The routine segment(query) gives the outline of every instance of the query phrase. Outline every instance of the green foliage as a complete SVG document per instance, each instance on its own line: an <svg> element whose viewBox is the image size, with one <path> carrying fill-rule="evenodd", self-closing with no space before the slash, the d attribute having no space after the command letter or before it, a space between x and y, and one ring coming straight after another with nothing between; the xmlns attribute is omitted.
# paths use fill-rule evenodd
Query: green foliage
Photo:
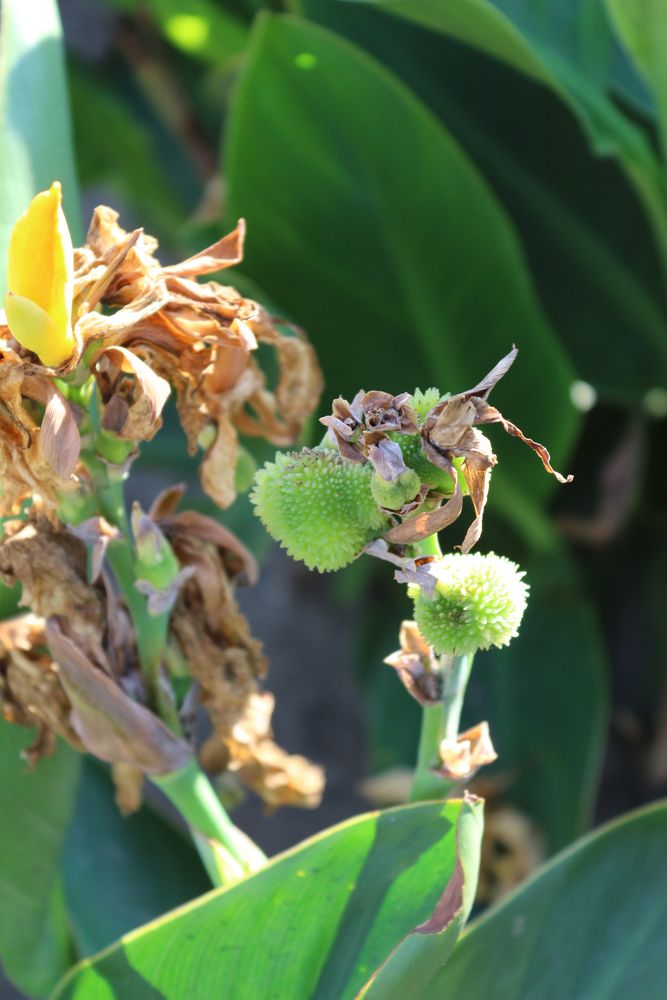
<svg viewBox="0 0 667 1000"><path fill-rule="evenodd" d="M64 889L71 931L79 956L87 956L110 944L122 935L205 892L209 885L198 857L184 836L144 805L139 812L127 818L122 816L114 799L114 788L103 767L86 760L78 791L75 811L65 845L63 860Z"/></svg>
<svg viewBox="0 0 667 1000"><path fill-rule="evenodd" d="M37 0L29 5L20 0L3 0L0 10L0 133L2 137L2 155L0 161L0 259L5 262L10 229L35 194L57 180L62 182L68 222L74 238L80 235L76 174L72 155L71 132L58 11L55 0ZM0 271L0 290L4 299L6 278L4 264Z"/></svg>
<svg viewBox="0 0 667 1000"><path fill-rule="evenodd" d="M540 310L513 228L496 198L449 132L382 66L336 35L297 18L263 15L256 23L243 72L238 82L227 133L226 161L230 187L230 217L246 216L249 236L244 267L288 314L305 327L316 344L330 393L352 394L361 386L397 392L424 381L426 372L444 389L458 392L470 387L517 340L523 350L509 389L501 383L494 402L534 436L547 441L554 454L562 456L573 440L578 420L567 399L573 369ZM503 449L496 477L520 481L532 500L549 494L552 485L527 455L510 446Z"/></svg>
<svg viewBox="0 0 667 1000"><path fill-rule="evenodd" d="M31 996L44 996L70 965L74 957L59 871L60 856L68 827L71 823L80 761L78 755L66 745L59 745L56 754L31 772L20 756L21 751L28 748L34 735L0 720L0 962L14 983Z"/></svg>
<svg viewBox="0 0 667 1000"><path fill-rule="evenodd" d="M481 827L481 806L454 800L447 803L431 803L362 816L331 829L273 860L265 869L239 885L209 895L134 934L74 970L55 993L52 1000L122 1000L140 1000L159 995L165 1000L179 1000L185 995L202 998L220 996L235 1000L264 995L268 986L277 996L294 998L319 997L332 1000L355 996L394 947L400 946L394 957L403 972L406 964L428 962L429 968L444 961L453 943L446 934L411 934L415 927L429 918L454 872L458 845L466 878L453 899L457 933L473 896Z"/></svg>
<svg viewBox="0 0 667 1000"><path fill-rule="evenodd" d="M663 930L667 914L667 874L664 863L664 846L667 833L667 806L659 804L612 823L556 858L551 864L472 927L455 950L453 957L421 995L419 1000L440 1000L443 996L466 1000L478 1000L481 996L520 997L524 1000L596 1000L633 995L646 1000L659 1000L663 996L667 966Z"/></svg>
<svg viewBox="0 0 667 1000"><path fill-rule="evenodd" d="M292 557L321 572L336 570L348 564L360 554L364 546L383 525L385 517L378 509L371 490L371 470L368 464L355 464L345 461L334 450L316 449L277 455L275 462L266 464L257 474L255 487L251 496L257 515L270 533Z"/></svg>

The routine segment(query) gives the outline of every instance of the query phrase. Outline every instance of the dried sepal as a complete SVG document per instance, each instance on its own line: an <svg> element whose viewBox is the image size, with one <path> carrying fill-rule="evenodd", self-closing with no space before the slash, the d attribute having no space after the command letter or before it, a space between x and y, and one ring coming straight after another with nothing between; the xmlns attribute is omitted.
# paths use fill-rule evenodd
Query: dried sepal
<svg viewBox="0 0 667 1000"><path fill-rule="evenodd" d="M96 365L97 381L102 401L102 411L101 424L103 429L129 441L135 442L150 440L161 426L161 413L170 393L169 383L157 374L136 354L121 346L112 346L101 352Z"/></svg>
<svg viewBox="0 0 667 1000"><path fill-rule="evenodd" d="M469 779L483 766L494 762L497 758L491 739L488 723L484 721L460 734L454 739L443 739L439 746L440 767L434 770L447 780L461 781Z"/></svg>
<svg viewBox="0 0 667 1000"><path fill-rule="evenodd" d="M395 669L406 690L423 706L438 704L442 699L442 678L439 663L431 647L424 638L415 622L407 620L402 622L399 634L400 649L384 659L384 662Z"/></svg>

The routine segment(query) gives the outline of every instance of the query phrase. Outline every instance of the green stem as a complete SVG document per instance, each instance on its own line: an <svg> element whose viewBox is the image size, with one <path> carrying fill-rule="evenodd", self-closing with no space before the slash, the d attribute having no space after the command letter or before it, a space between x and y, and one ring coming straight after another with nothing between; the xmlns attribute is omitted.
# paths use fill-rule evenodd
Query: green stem
<svg viewBox="0 0 667 1000"><path fill-rule="evenodd" d="M222 885L259 869L266 863L266 858L262 851L234 825L223 807L209 781L194 759L182 769L164 776L151 778L154 784L163 791L187 822L200 855L214 885Z"/></svg>
<svg viewBox="0 0 667 1000"><path fill-rule="evenodd" d="M443 699L441 703L424 706L418 756L413 783L408 801L420 801L426 799L445 798L455 786L455 782L444 779L432 771L439 763L439 746L443 739L456 739L459 732L461 713L467 685L471 672L474 654L469 654L457 657L441 657L442 669Z"/></svg>

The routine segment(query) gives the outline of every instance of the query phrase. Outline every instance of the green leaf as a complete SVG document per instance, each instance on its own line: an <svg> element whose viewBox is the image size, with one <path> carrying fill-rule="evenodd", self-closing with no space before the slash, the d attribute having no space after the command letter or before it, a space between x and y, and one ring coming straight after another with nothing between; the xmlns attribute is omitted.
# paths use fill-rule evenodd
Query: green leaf
<svg viewBox="0 0 667 1000"><path fill-rule="evenodd" d="M406 1000L411 997L419 998L433 978L446 962L467 920L475 898L480 859L480 849L483 826L483 816L481 808L464 804L457 828L457 865L436 910L428 921L423 923L402 940L357 996L380 1000Z"/></svg>
<svg viewBox="0 0 667 1000"><path fill-rule="evenodd" d="M569 106L580 122L594 151L600 156L616 156L643 203L665 262L667 258L667 201L662 168L652 149L648 134L617 106L608 92L613 58L613 37L602 5L574 0L553 0L537 5L531 0L513 0L499 4L484 0L461 0L454 2L439 0L392 0L379 5L395 16L408 18L474 46L551 88Z"/></svg>
<svg viewBox="0 0 667 1000"><path fill-rule="evenodd" d="M397 74L452 132L483 173L518 229L542 303L581 379L593 384L599 397L624 405L637 405L652 386L667 383L667 325L661 269L645 214L625 175L614 162L593 157L576 120L553 92L450 37L404 18L392 17L378 4L302 0L308 16L359 44ZM628 253L627 232L634 232L632 255Z"/></svg>
<svg viewBox="0 0 667 1000"><path fill-rule="evenodd" d="M667 867L664 860L667 837L667 806L662 803L620 819L573 846L471 928L420 1000L440 1000L444 997L468 1000L491 997L531 1000L606 1000L631 996L647 1000L664 998L667 967L664 930L667 919Z"/></svg>
<svg viewBox="0 0 667 1000"><path fill-rule="evenodd" d="M72 815L79 765L79 756L65 744L59 744L56 754L41 761L32 772L20 759L20 752L31 743L34 733L0 721L0 909L0 960L8 977L25 992L32 996L43 996L63 974L73 960L59 877L60 857L66 831Z"/></svg>
<svg viewBox="0 0 667 1000"><path fill-rule="evenodd" d="M53 1000L111 1000L146 1000L151 997L173 1000L220 997L231 1000L266 996L268 988L275 997L338 1000L353 997L401 939L432 914L455 869L457 822L477 820L482 806L454 800L447 803L429 803L358 817L323 833L273 860L263 871L226 890L217 891L131 935L103 953L77 967L56 992ZM479 847L479 840L472 837L464 843L472 858Z"/></svg>
<svg viewBox="0 0 667 1000"><path fill-rule="evenodd" d="M114 800L112 783L104 769L92 760L86 759L77 797L76 809L64 851L64 889L72 932L80 955L88 955L108 945L122 935L207 891L210 885L191 843L146 806L127 819L122 816Z"/></svg>
<svg viewBox="0 0 667 1000"><path fill-rule="evenodd" d="M238 85L228 129L227 161L231 216L243 215L248 219L247 271L313 338L332 394L373 387L397 391L437 383L442 390L460 391L474 385L516 340L521 350L520 360L494 393L494 403L562 458L575 434L577 418L567 399L572 368L540 311L512 225L471 162L448 133L399 81L359 50L326 31L294 18L263 15L256 24L245 69ZM501 461L495 476L515 478L536 497L549 493L550 483L532 457L507 439L498 444Z"/></svg>
<svg viewBox="0 0 667 1000"><path fill-rule="evenodd" d="M67 219L75 242L81 231L76 178L73 156L60 23L56 0L2 0L0 11L0 145L2 149L0 165L0 291L4 298L6 249L13 224L37 192L47 188L55 179L62 182Z"/></svg>
<svg viewBox="0 0 667 1000"><path fill-rule="evenodd" d="M637 67L654 94L658 113L658 120L662 138L663 156L667 156L667 8L663 0L606 0L606 5L617 33L634 60Z"/></svg>
<svg viewBox="0 0 667 1000"><path fill-rule="evenodd" d="M471 725L488 718L498 759L496 774L512 778L506 797L535 821L544 837L549 854L563 848L591 825L608 717L607 669L603 643L596 617L565 554L556 552L522 563L531 590L528 607L519 635L506 649L477 653L464 719Z"/></svg>

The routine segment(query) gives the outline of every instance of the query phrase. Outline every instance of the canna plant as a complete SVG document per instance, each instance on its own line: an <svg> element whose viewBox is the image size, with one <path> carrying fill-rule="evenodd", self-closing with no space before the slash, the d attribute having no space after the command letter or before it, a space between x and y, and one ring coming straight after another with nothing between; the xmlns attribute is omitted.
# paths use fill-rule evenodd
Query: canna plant
<svg viewBox="0 0 667 1000"><path fill-rule="evenodd" d="M272 697L260 687L267 663L235 601L235 588L256 578L256 564L243 544L215 520L180 508L183 486L167 487L144 512L136 501L128 512L123 489L143 443L159 432L164 406L172 390L190 449L204 451L199 474L205 491L223 508L235 498L239 431L283 446L296 438L317 402L322 383L313 350L298 331L283 332L261 306L227 286L193 279L240 262L245 226L181 263L161 267L153 240L140 230L124 231L115 212L104 206L95 209L84 245L73 250L58 182L35 196L11 232L4 325L0 326L3 407L0 572L6 585L20 585L20 603L29 610L0 624L0 694L5 721L37 729L34 741L22 754L32 767L54 752L57 738L111 766L119 808L127 815L139 807L145 778L162 791L183 818L213 885L241 895L249 877L263 871L281 887L280 870L233 822L206 775L223 771L252 788L269 806L317 806L325 778L319 767L279 749L271 737ZM280 455L257 473L252 500L259 518L292 555L318 571L336 570L365 553L390 562L414 599L416 623L402 623L400 652L388 660L425 712L411 801L437 800L422 808L424 820L444 821L452 835L434 838L444 883L418 877L427 896L445 887L446 906L435 905L427 968L441 965L473 905L480 845L482 801L464 789L479 767L495 759L487 722L458 733L464 694L475 650L508 643L520 624L528 593L521 571L504 557L467 554L479 539L495 454L478 426L495 421L535 449L550 472L549 454L486 401L517 355L515 348L479 384L460 394L359 392L352 402L336 398L321 446ZM379 942L368 932L371 963L351 970L350 982L371 991L388 974L382 962L400 939L389 921ZM466 494L474 516L457 555L441 556L437 533L461 516ZM273 391L253 356L260 341L275 349L280 375ZM54 995L68 996L89 990L87 970L79 970ZM210 733L201 744L195 723L198 704L210 717ZM398 813L400 826L416 821L410 809ZM360 828L383 821L376 817L353 822ZM349 835L343 827L322 842Z"/></svg>
<svg viewBox="0 0 667 1000"><path fill-rule="evenodd" d="M0 473L2 478L0 574L18 592L25 611L0 623L0 960L9 977L28 995L61 998L318 998L560 997L663 996L666 970L664 953L666 809L659 805L605 827L555 859L461 934L474 905L476 885L504 863L482 831L484 781L476 772L496 758L489 720L470 725L477 704L465 698L477 651L507 646L519 631L529 592L522 570L505 556L478 552L496 455L481 428L495 423L533 448L551 473L550 455L487 401L516 358L514 350L470 390L452 373L449 397L436 388L397 395L377 390L334 400L321 444L278 455L256 474L251 502L272 537L313 571L336 571L358 559L388 562L413 602L415 620L401 622L399 649L386 660L403 689L421 705L422 729L406 804L356 817L268 860L234 821L231 790L241 781L270 807L317 805L325 782L320 767L278 748L271 735L272 698L262 687L267 661L236 603L236 589L258 577L249 549L216 519L180 507L185 490L173 484L146 509L126 502L125 483L138 468L141 445L157 436L171 395L192 453L201 455L201 487L226 511L246 478L240 436L255 436L279 447L294 447L317 404L322 384L314 352L305 338L230 286L195 280L241 262L244 226L176 265L160 266L154 241L140 230L125 233L111 208L96 209L84 243L73 250L56 181L68 138L57 115L47 158L44 82L34 68L49 64L53 36L51 0L3 0L1 68L6 133L0 206L9 252L5 313L0 331ZM428 176L459 178L439 207L464 221L447 264L473 304L416 283L410 296L421 333L448 325L447 339L429 342L424 376L440 380L451 352L458 373L463 353L477 364L489 345L532 330L540 375L513 370L518 419L547 416L559 449L572 438L572 417L557 408L570 371L531 297L511 230L454 144L398 80L374 65L333 7L307 2L300 17L260 16L230 130L231 205L253 192L251 226L266 226L254 266L277 292L282 262L303 251L301 277L279 300L294 308L345 273L343 254L323 270L312 240L294 240L277 262L274 219L290 207L290 198L256 197L266 176L274 193L276 168L287 173L309 227L318 219L293 158L302 147L289 127L299 116L274 111L290 101L320 128L320 102L338 102L343 135L369 115L394 135L395 162L387 163L385 133L378 152L389 191L406 163L431 165ZM526 43L490 3L462 4L460 15L405 1L377 14L398 25L410 17L526 66ZM112 773L119 810L102 797L81 800L98 835L83 851L62 843L82 754L97 761L92 786ZM333 331L353 341L375 315L384 340L402 345L407 332L399 310L376 293L353 296L350 327L342 331L337 293L322 306ZM546 530L532 507L531 487L517 485L521 457L504 455L495 484L506 512L534 539ZM150 2L172 39L195 41L204 16L228 16L207 1L183 18L170 3ZM387 351L370 350L360 377L333 336L321 345L327 368L344 356L349 379L385 381ZM414 265L434 243L416 228L401 235L402 291L421 280ZM140 880L153 890L153 921L139 921L130 905L110 933L103 916L129 898ZM650 161L626 153L622 161L648 206L660 206ZM212 891L206 892L190 847L163 813L166 798L197 849ZM586 93L565 65L544 50L575 103ZM326 205L359 207L351 174ZM335 156L308 161L310 184L331 177ZM607 5L628 37L640 37L622 2ZM539 752L521 730L512 764ZM336 84L354 79L369 103L351 101ZM616 120L605 108L586 121L600 129ZM189 887L179 900L164 887L179 876ZM236 27L234 59L243 46L246 26L229 14ZM464 280L478 260L485 285ZM473 678L492 670L482 651ZM300 92L319 73L329 84ZM335 35L339 16L353 43Z"/></svg>

